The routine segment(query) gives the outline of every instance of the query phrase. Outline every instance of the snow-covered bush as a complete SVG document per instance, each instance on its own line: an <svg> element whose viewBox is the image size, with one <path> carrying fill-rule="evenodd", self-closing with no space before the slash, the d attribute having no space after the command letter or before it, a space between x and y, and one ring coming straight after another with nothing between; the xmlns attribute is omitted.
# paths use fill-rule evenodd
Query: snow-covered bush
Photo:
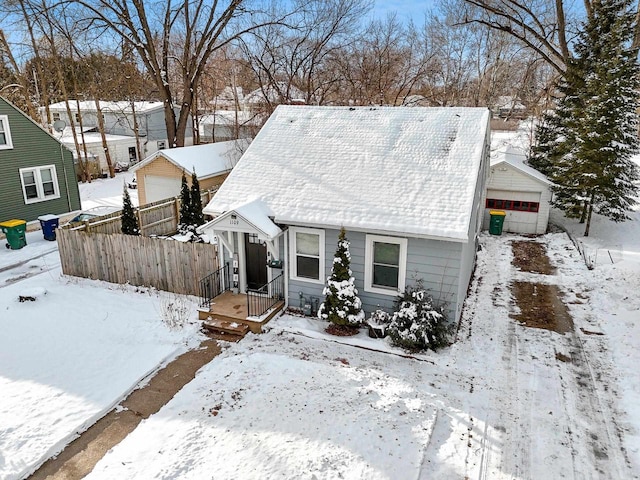
<svg viewBox="0 0 640 480"><path fill-rule="evenodd" d="M350 269L350 259L349 244L343 227L340 232L338 244L332 267L331 276L327 278L327 283L323 291L326 300L318 308L318 317L323 320L327 320L336 325L351 327L356 327L362 324L365 316L362 310L362 303L357 295L358 291L355 287L355 280Z"/></svg>
<svg viewBox="0 0 640 480"><path fill-rule="evenodd" d="M369 336L373 338L381 338L385 337L387 333L387 329L391 321L392 317L389 313L385 311L380 309L376 309L367 320L366 322L369 328Z"/></svg>
<svg viewBox="0 0 640 480"><path fill-rule="evenodd" d="M404 293L398 297L395 303L395 310L392 316L391 322L387 330L392 343L408 350L415 351L430 349L436 350L447 345L452 327L447 320L441 307L434 306L433 299L424 289L422 280L417 280L415 285L406 287Z"/></svg>

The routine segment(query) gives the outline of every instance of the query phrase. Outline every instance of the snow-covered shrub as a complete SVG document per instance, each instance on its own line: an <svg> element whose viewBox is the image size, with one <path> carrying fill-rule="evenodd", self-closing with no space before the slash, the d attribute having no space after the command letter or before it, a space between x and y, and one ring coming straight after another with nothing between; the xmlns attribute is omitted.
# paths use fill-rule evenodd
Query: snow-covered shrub
<svg viewBox="0 0 640 480"><path fill-rule="evenodd" d="M441 307L436 307L431 296L424 289L422 280L417 280L415 285L406 287L404 293L399 296L394 305L395 309L388 330L388 335L394 345L413 351L430 349L435 350L447 345L452 326L447 320Z"/></svg>
<svg viewBox="0 0 640 480"><path fill-rule="evenodd" d="M350 269L350 259L349 244L343 227L340 232L338 244L332 267L331 276L327 278L327 283L323 291L326 300L318 308L318 317L323 320L327 320L336 325L352 327L360 326L364 320L364 314L361 301L357 295L358 291L355 287L355 280Z"/></svg>

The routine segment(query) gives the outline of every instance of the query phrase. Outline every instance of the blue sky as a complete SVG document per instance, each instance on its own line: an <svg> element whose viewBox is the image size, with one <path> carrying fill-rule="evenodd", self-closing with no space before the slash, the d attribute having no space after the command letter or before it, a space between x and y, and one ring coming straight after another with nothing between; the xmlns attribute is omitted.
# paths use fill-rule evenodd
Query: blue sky
<svg viewBox="0 0 640 480"><path fill-rule="evenodd" d="M375 0L375 5L372 12L373 15L379 18L384 18L389 13L395 11L401 19L407 20L412 19L417 23L421 23L424 17L425 10L434 8L434 0Z"/></svg>

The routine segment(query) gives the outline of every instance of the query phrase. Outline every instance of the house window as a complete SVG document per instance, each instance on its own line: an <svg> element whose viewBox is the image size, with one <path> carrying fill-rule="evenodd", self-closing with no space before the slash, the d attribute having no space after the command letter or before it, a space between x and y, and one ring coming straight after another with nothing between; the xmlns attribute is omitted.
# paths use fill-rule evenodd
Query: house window
<svg viewBox="0 0 640 480"><path fill-rule="evenodd" d="M130 147L128 148L129 160L130 162L134 163L138 160L137 159L136 147Z"/></svg>
<svg viewBox="0 0 640 480"><path fill-rule="evenodd" d="M290 227L291 259L291 277L292 279L318 283L324 283L324 255L325 245L324 230Z"/></svg>
<svg viewBox="0 0 640 480"><path fill-rule="evenodd" d="M20 169L20 173L25 203L34 203L52 199L59 198L60 196L57 180L56 170L54 165L49 165L40 167Z"/></svg>
<svg viewBox="0 0 640 480"><path fill-rule="evenodd" d="M367 235L366 239L365 260L365 291L390 295L396 295L405 288L406 271L407 239L373 235Z"/></svg>
<svg viewBox="0 0 640 480"><path fill-rule="evenodd" d="M166 148L166 143L163 139L162 141L157 141L157 148L158 150L162 150Z"/></svg>
<svg viewBox="0 0 640 480"><path fill-rule="evenodd" d="M81 117L80 113L75 113L75 121L79 123L81 121Z"/></svg>
<svg viewBox="0 0 640 480"><path fill-rule="evenodd" d="M486 208L501 209L515 211L534 212L538 212L539 208L539 202L514 201L510 200L494 199L486 199Z"/></svg>
<svg viewBox="0 0 640 480"><path fill-rule="evenodd" d="M60 121L61 119L60 113L56 112L53 112L52 115L52 120L55 121Z"/></svg>
<svg viewBox="0 0 640 480"><path fill-rule="evenodd" d="M7 115L0 115L0 149L13 149L11 134L10 133L8 117Z"/></svg>

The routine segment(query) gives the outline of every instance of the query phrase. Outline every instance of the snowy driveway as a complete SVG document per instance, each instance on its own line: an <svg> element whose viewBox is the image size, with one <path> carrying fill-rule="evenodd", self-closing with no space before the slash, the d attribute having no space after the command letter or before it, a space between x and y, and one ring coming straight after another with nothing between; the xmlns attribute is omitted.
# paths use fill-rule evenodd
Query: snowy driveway
<svg viewBox="0 0 640 480"><path fill-rule="evenodd" d="M270 333L248 337L213 361L160 412L142 423L133 433L103 459L88 478L263 479L394 479L469 478L511 479L566 478L632 478L638 476L638 433L640 425L636 403L638 388L638 352L630 339L637 335L640 288L626 281L627 270L613 268L588 271L564 234L552 234L536 240L546 244L551 262L558 270L553 274L522 272L512 264L511 242L518 237L483 237L477 270L457 342L450 348L414 359L342 345L345 341L392 351L391 347L362 335L348 340L324 337L321 323L288 316L276 320ZM512 318L521 313L511 292L513 282L547 284L561 291L575 327L566 333L527 327ZM609 277L616 288L602 281Z"/></svg>

